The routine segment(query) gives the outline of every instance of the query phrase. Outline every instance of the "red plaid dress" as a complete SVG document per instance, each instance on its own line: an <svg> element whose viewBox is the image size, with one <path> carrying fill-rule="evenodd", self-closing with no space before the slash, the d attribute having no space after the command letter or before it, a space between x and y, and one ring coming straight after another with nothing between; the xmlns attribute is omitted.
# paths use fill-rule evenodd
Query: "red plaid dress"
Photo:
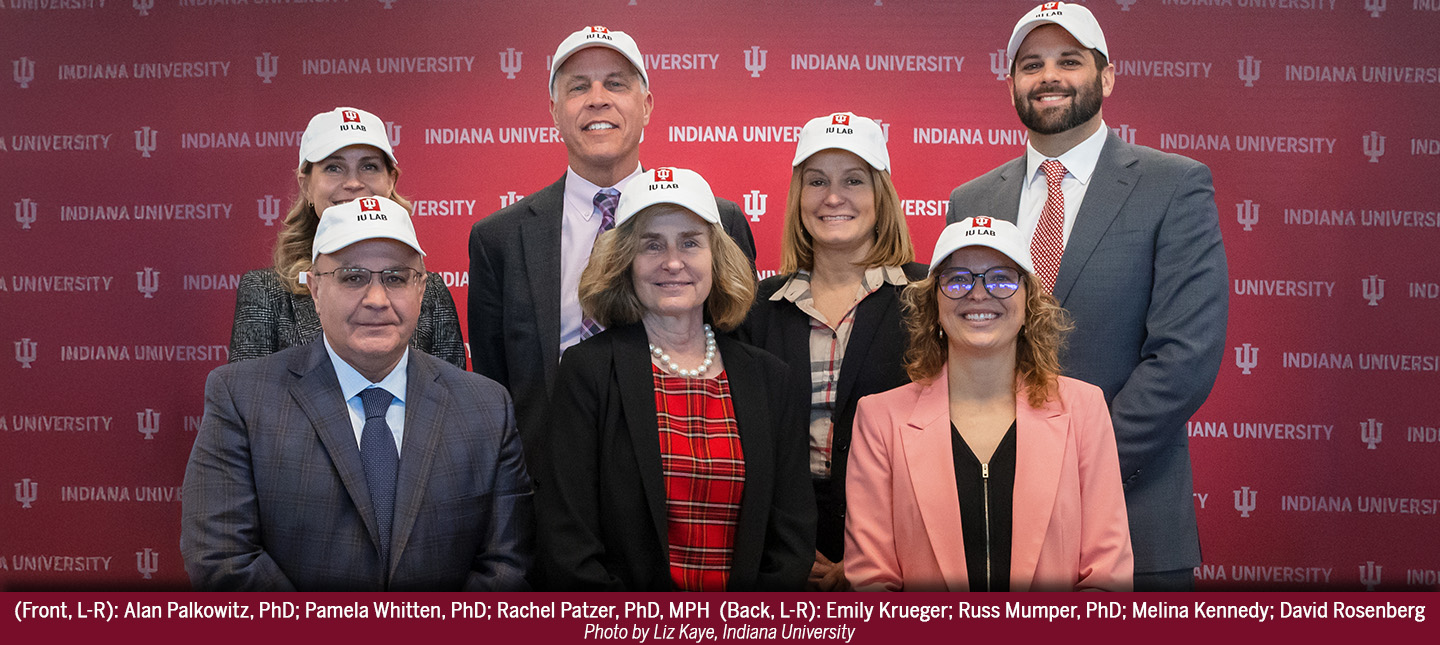
<svg viewBox="0 0 1440 645"><path fill-rule="evenodd" d="M744 457L725 371L714 379L694 379L668 375L652 364L663 475L665 479L670 571L676 589L690 591L725 591L733 555L736 527L745 480Z"/></svg>

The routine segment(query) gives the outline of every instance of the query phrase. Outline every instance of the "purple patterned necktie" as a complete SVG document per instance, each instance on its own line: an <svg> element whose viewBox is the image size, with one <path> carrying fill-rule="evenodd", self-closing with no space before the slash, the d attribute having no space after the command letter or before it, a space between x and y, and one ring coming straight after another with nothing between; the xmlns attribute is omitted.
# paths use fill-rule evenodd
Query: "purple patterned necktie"
<svg viewBox="0 0 1440 645"><path fill-rule="evenodd" d="M613 188L605 188L596 193L593 201L595 210L601 217L600 233L613 229L615 222L615 211L619 198L619 192ZM586 315L581 322L581 341L583 341L605 329Z"/></svg>
<svg viewBox="0 0 1440 645"><path fill-rule="evenodd" d="M394 396L383 388L370 388L360 392L365 418L360 445L362 462L380 537L380 554L384 571L388 574L390 558L390 547L398 471L398 453L392 432L384 418Z"/></svg>

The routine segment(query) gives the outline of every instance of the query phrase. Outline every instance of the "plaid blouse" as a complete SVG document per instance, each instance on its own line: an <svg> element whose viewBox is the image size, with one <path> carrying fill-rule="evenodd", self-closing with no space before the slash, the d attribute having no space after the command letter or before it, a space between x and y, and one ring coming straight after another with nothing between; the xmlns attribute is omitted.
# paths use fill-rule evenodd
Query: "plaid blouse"
<svg viewBox="0 0 1440 645"><path fill-rule="evenodd" d="M665 481L670 569L675 589L690 591L722 591L726 589L732 561L736 529L745 478L745 464L726 372L713 379L694 379L668 375L652 364L662 469Z"/></svg>

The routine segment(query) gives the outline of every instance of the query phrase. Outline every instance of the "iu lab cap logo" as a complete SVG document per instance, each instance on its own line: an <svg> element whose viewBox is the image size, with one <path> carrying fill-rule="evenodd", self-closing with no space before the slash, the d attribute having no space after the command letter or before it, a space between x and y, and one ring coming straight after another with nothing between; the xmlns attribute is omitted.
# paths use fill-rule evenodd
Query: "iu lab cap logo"
<svg viewBox="0 0 1440 645"><path fill-rule="evenodd" d="M344 110L342 113L343 123L360 123L360 117L357 111L351 110Z"/></svg>
<svg viewBox="0 0 1440 645"><path fill-rule="evenodd" d="M1041 5L1040 11L1049 11L1059 9L1063 2L1046 2Z"/></svg>
<svg viewBox="0 0 1440 645"><path fill-rule="evenodd" d="M972 228L978 227L991 228L992 222L992 218L986 217L975 217L973 219Z"/></svg>
<svg viewBox="0 0 1440 645"><path fill-rule="evenodd" d="M587 29L592 33L609 33L608 27L600 26L591 26Z"/></svg>
<svg viewBox="0 0 1440 645"><path fill-rule="evenodd" d="M360 202L360 207L362 212L379 212L381 209L378 199L372 198L363 198L359 200Z"/></svg>
<svg viewBox="0 0 1440 645"><path fill-rule="evenodd" d="M673 170L669 168L658 168L655 172L655 177L657 182L673 182Z"/></svg>
<svg viewBox="0 0 1440 645"><path fill-rule="evenodd" d="M836 114L832 116L832 125L843 125L848 126L850 123L850 115L846 114Z"/></svg>

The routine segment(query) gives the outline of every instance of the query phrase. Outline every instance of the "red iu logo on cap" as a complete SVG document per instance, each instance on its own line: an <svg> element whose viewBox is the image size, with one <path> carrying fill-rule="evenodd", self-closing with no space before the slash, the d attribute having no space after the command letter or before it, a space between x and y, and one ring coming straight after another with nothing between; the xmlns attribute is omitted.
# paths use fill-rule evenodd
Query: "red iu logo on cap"
<svg viewBox="0 0 1440 645"><path fill-rule="evenodd" d="M344 110L342 113L342 118L344 123L360 123L360 117L357 111L353 110Z"/></svg>
<svg viewBox="0 0 1440 645"><path fill-rule="evenodd" d="M588 28L590 32L595 33L609 33L608 27L600 26L592 26Z"/></svg>
<svg viewBox="0 0 1440 645"><path fill-rule="evenodd" d="M1058 9L1062 5L1065 3L1061 2L1046 2L1039 7L1039 11L1049 11Z"/></svg>
<svg viewBox="0 0 1440 645"><path fill-rule="evenodd" d="M376 198L370 197L372 198L363 198L359 200L362 213L363 212L377 212L381 210L380 202Z"/></svg>
<svg viewBox="0 0 1440 645"><path fill-rule="evenodd" d="M846 114L834 114L832 117L832 125L849 125L850 115Z"/></svg>
<svg viewBox="0 0 1440 645"><path fill-rule="evenodd" d="M990 228L992 224L992 218L988 217L975 217L971 227L981 227Z"/></svg>
<svg viewBox="0 0 1440 645"><path fill-rule="evenodd" d="M659 168L655 170L655 180L658 182L673 182L673 169L669 168Z"/></svg>

